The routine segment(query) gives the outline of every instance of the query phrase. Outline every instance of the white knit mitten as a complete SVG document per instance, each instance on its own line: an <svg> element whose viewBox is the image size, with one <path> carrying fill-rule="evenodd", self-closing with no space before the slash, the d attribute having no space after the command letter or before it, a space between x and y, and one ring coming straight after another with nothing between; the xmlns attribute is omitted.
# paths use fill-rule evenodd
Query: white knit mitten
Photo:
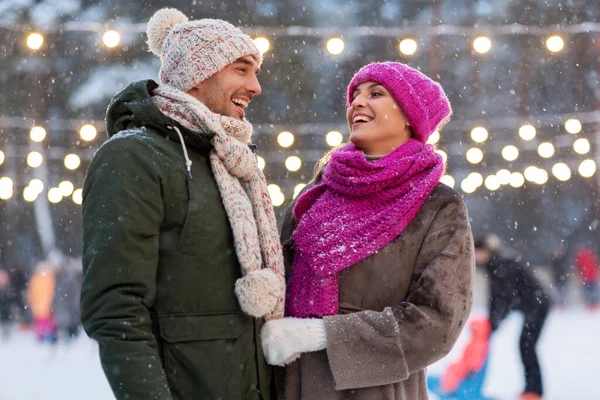
<svg viewBox="0 0 600 400"><path fill-rule="evenodd" d="M324 320L319 319L284 318L282 319L267 321L263 326L261 332L262 347L267 363L271 365L277 365L282 366L290 363L299 357L302 353L318 351L326 348L326 334Z"/></svg>

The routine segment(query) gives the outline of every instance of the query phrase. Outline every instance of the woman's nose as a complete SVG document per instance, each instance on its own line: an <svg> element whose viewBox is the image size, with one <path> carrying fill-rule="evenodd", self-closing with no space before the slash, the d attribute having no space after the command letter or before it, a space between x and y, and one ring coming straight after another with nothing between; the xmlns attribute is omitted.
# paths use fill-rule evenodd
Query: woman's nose
<svg viewBox="0 0 600 400"><path fill-rule="evenodd" d="M355 109L357 108L364 107L365 105L365 100L364 96L358 95L353 99L351 103L351 107Z"/></svg>

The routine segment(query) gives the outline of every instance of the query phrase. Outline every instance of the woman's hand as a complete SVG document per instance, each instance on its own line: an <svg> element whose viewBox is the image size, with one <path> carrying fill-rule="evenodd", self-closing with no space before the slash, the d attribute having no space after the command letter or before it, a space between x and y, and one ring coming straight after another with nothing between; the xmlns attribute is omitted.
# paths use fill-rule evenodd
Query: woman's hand
<svg viewBox="0 0 600 400"><path fill-rule="evenodd" d="M268 364L281 366L286 365L297 359L302 353L318 351L326 348L326 336L324 323L322 319L283 318L281 319L268 321L263 325L261 333L262 348Z"/></svg>

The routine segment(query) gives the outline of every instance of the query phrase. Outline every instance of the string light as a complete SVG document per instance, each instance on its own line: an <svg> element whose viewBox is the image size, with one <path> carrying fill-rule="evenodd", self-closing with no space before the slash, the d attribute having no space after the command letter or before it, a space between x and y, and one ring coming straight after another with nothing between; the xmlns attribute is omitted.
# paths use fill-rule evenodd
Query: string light
<svg viewBox="0 0 600 400"><path fill-rule="evenodd" d="M552 143L546 142L542 142L538 147L538 153L541 157L545 158L549 158L553 156L555 152L554 146Z"/></svg>
<svg viewBox="0 0 600 400"><path fill-rule="evenodd" d="M533 139L536 135L536 128L530 124L526 124L526 125L521 126L519 130L519 136L524 140L528 141Z"/></svg>
<svg viewBox="0 0 600 400"><path fill-rule="evenodd" d="M36 151L35 151L28 153L27 159L27 163L31 168L35 168L39 167L42 163L43 162L43 158L42 154Z"/></svg>
<svg viewBox="0 0 600 400"><path fill-rule="evenodd" d="M28 47L33 50L39 50L42 46L44 41L44 37L39 33L32 33L28 35L26 42Z"/></svg>
<svg viewBox="0 0 600 400"><path fill-rule="evenodd" d="M345 45L343 40L340 38L333 38L328 40L326 47L329 52L334 55L338 55L342 53L344 49Z"/></svg>
<svg viewBox="0 0 600 400"><path fill-rule="evenodd" d="M475 39L473 43L473 47L475 51L481 54L482 54L488 53L492 46L492 42L489 38L484 36L480 36Z"/></svg>
<svg viewBox="0 0 600 400"><path fill-rule="evenodd" d="M103 42L106 47L113 48L117 46L119 44L120 40L120 34L116 31L112 30L108 30L110 31L105 32L102 38Z"/></svg>
<svg viewBox="0 0 600 400"><path fill-rule="evenodd" d="M564 163L560 162L561 163L556 163L552 168L552 172L555 177L559 180L562 181L566 181L570 179L571 177L571 171L569 167Z"/></svg>
<svg viewBox="0 0 600 400"><path fill-rule="evenodd" d="M481 149L477 148L472 148L467 151L466 156L467 159L470 163L475 164L480 163L483 159L483 153Z"/></svg>
<svg viewBox="0 0 600 400"><path fill-rule="evenodd" d="M530 166L525 169L524 174L525 179L531 182L535 182L537 177L538 169L536 166Z"/></svg>
<svg viewBox="0 0 600 400"><path fill-rule="evenodd" d="M40 194L44 189L44 185L43 181L37 178L33 178L29 183L28 187L29 187L35 192L38 194Z"/></svg>
<svg viewBox="0 0 600 400"><path fill-rule="evenodd" d="M7 177L4 177L0 178L0 188L12 187L13 186L13 182L11 178Z"/></svg>
<svg viewBox="0 0 600 400"><path fill-rule="evenodd" d="M400 41L399 45L399 49L401 53L405 55L410 56L414 55L416 52L418 47L417 43L414 39L408 38Z"/></svg>
<svg viewBox="0 0 600 400"><path fill-rule="evenodd" d="M285 161L285 166L288 170L293 172L297 171L301 168L302 164L302 162L300 158L296 156L289 156Z"/></svg>
<svg viewBox="0 0 600 400"><path fill-rule="evenodd" d="M472 140L478 143L483 143L487 140L488 136L488 131L483 127L478 127L472 128L471 135Z"/></svg>
<svg viewBox="0 0 600 400"><path fill-rule="evenodd" d="M437 153L442 156L444 163L447 163L448 157L447 153L444 151L440 149L437 149L436 152Z"/></svg>
<svg viewBox="0 0 600 400"><path fill-rule="evenodd" d="M573 147L574 151L579 154L587 154L590 150L590 144L588 140L584 138L579 138L574 142Z"/></svg>
<svg viewBox="0 0 600 400"><path fill-rule="evenodd" d="M511 177L511 173L509 170L505 169L499 169L501 170L497 171L496 175L501 185L508 185L510 182Z"/></svg>
<svg viewBox="0 0 600 400"><path fill-rule="evenodd" d="M572 134L576 134L582 131L582 126L581 122L577 119L568 119L565 123L565 129L568 133Z"/></svg>
<svg viewBox="0 0 600 400"><path fill-rule="evenodd" d="M262 54L263 54L267 53L270 48L270 43L268 39L264 37L258 37L252 40L254 41L254 42L257 47L261 53Z"/></svg>
<svg viewBox="0 0 600 400"><path fill-rule="evenodd" d="M59 188L57 187L53 187L49 189L48 194L48 198L49 202L54 204L59 203L62 199L63 197Z"/></svg>
<svg viewBox="0 0 600 400"><path fill-rule="evenodd" d="M485 178L485 179L484 183L486 188L491 191L494 191L499 189L501 185L500 181L496 175L490 175Z"/></svg>
<svg viewBox="0 0 600 400"><path fill-rule="evenodd" d="M37 142L41 142L45 139L46 135L46 131L43 127L39 126L34 126L30 131L30 137L32 141Z"/></svg>
<svg viewBox="0 0 600 400"><path fill-rule="evenodd" d="M260 170L264 170L266 163L264 158L260 156L257 156L257 163Z"/></svg>
<svg viewBox="0 0 600 400"><path fill-rule="evenodd" d="M0 151L0 165L2 165L3 164L5 159L5 155L4 152Z"/></svg>
<svg viewBox="0 0 600 400"><path fill-rule="evenodd" d="M470 179L466 178L461 182L461 190L466 193L469 194L474 193L477 188L476 186Z"/></svg>
<svg viewBox="0 0 600 400"><path fill-rule="evenodd" d="M587 159L583 161L582 161L580 165L579 166L578 171L581 176L587 178L591 177L595 174L596 170L596 163L593 161L595 160Z"/></svg>
<svg viewBox="0 0 600 400"><path fill-rule="evenodd" d="M71 195L73 193L74 189L74 185L69 181L62 181L58 186L60 192L63 197L67 197Z"/></svg>
<svg viewBox="0 0 600 400"><path fill-rule="evenodd" d="M23 196L24 200L28 202L32 202L36 200L39 194L36 190L29 186L28 186L24 188L23 192Z"/></svg>
<svg viewBox="0 0 600 400"><path fill-rule="evenodd" d="M2 200L6 200L10 199L13 195L13 191L12 187L8 188L4 188L0 189L0 199Z"/></svg>
<svg viewBox="0 0 600 400"><path fill-rule="evenodd" d="M277 207L282 205L285 201L285 197L281 190L279 186L275 184L269 184L267 187L269 193L272 201L273 205Z"/></svg>
<svg viewBox="0 0 600 400"><path fill-rule="evenodd" d="M72 197L72 199L75 204L80 205L82 204L82 189L77 189L73 192Z"/></svg>
<svg viewBox="0 0 600 400"><path fill-rule="evenodd" d="M306 186L306 184L301 183L299 184L298 184L294 187L293 198L294 200Z"/></svg>
<svg viewBox="0 0 600 400"><path fill-rule="evenodd" d="M435 130L430 136L428 140L427 141L428 144L436 144L438 143L440 139L440 135L439 131Z"/></svg>
<svg viewBox="0 0 600 400"><path fill-rule="evenodd" d="M561 37L557 35L554 35L549 37L546 41L546 47L553 53L561 51L564 47L564 41Z"/></svg>
<svg viewBox="0 0 600 400"><path fill-rule="evenodd" d="M467 179L470 179L477 188L481 186L484 182L483 176L479 173L477 172L473 172L468 175Z"/></svg>
<svg viewBox="0 0 600 400"><path fill-rule="evenodd" d="M511 175L509 185L515 188L517 188L522 187L525 181L525 180L522 174L518 172L513 172Z"/></svg>
<svg viewBox="0 0 600 400"><path fill-rule="evenodd" d="M291 132L285 131L282 132L278 134L277 140L280 146L286 148L292 146L295 140L294 136Z"/></svg>
<svg viewBox="0 0 600 400"><path fill-rule="evenodd" d="M326 134L326 143L331 147L335 147L340 145L343 141L343 135L338 131L331 131Z"/></svg>
<svg viewBox="0 0 600 400"><path fill-rule="evenodd" d="M97 130L93 125L89 124L86 124L81 127L80 132L80 137L85 141L91 141L95 139L97 135Z"/></svg>
<svg viewBox="0 0 600 400"><path fill-rule="evenodd" d="M441 177L440 181L450 187L454 188L455 186L455 179L450 175L445 175Z"/></svg>
<svg viewBox="0 0 600 400"><path fill-rule="evenodd" d="M5 200L7 200L11 198L13 194L13 180L7 177L3 177L1 178L0 179L0 199Z"/></svg>
<svg viewBox="0 0 600 400"><path fill-rule="evenodd" d="M75 154L69 154L65 156L64 160L64 164L66 168L70 170L74 170L78 168L81 164L81 160L79 156Z"/></svg>
<svg viewBox="0 0 600 400"><path fill-rule="evenodd" d="M549 177L547 171L543 170L545 169L538 168L536 174L535 184L541 185L545 184L548 180Z"/></svg>
<svg viewBox="0 0 600 400"><path fill-rule="evenodd" d="M509 146L505 146L502 150L502 156L505 160L509 161L513 161L517 159L519 155L519 151L516 146L511 145L507 145Z"/></svg>

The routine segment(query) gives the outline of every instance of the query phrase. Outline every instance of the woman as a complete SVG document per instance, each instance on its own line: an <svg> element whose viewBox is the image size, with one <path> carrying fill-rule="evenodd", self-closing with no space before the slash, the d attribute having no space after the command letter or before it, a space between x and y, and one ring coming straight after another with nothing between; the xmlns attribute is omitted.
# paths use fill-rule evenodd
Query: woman
<svg viewBox="0 0 600 400"><path fill-rule="evenodd" d="M281 378L280 397L287 399L428 399L425 368L447 354L460 334L471 308L474 264L473 241L466 208L457 192L438 182L444 170L443 160L426 141L451 115L450 105L441 87L423 74L403 64L387 62L367 65L354 76L349 85L347 119L351 134L349 144L334 151L308 188L288 210L282 227L282 236L288 281L285 318L267 322L261 332L266 359L272 365L287 365Z"/></svg>

